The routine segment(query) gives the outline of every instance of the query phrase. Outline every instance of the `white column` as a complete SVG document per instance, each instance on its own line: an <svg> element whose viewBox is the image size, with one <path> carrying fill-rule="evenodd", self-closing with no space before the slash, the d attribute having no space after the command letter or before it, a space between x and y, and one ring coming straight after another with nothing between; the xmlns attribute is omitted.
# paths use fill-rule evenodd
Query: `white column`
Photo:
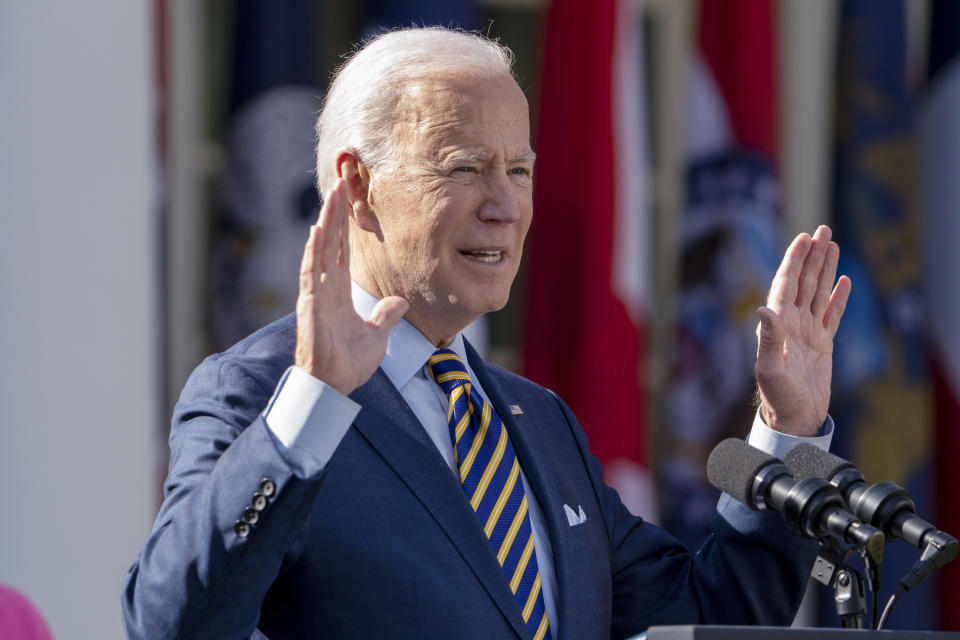
<svg viewBox="0 0 960 640"><path fill-rule="evenodd" d="M57 638L121 638L120 597L123 574L147 535L157 504L157 329L156 252L153 169L153 48L152 3L147 0L105 0L91 4L63 0L0 2L0 216L0 510L0 582L15 586L37 604Z"/></svg>
<svg viewBox="0 0 960 640"><path fill-rule="evenodd" d="M836 71L835 60L838 3L833 0L780 0L779 7L780 56L779 71L780 130L779 135L779 173L784 195L785 241L804 231L812 233L817 225L829 221L832 166L832 107L833 85Z"/></svg>
<svg viewBox="0 0 960 640"><path fill-rule="evenodd" d="M204 4L195 0L167 0L167 34L166 59L169 78L167 176L168 211L167 216L168 254L166 258L167 280L167 391L165 414L169 413L190 373L209 351L203 327L208 274L206 261L208 220L204 192L205 180L209 177L210 149L204 142L202 129L203 107L203 66L206 62L201 51Z"/></svg>
<svg viewBox="0 0 960 640"><path fill-rule="evenodd" d="M691 57L695 52L699 5L691 0L644 0L643 8L651 22L650 37L651 72L649 81L651 118L651 200L653 216L652 236L654 240L653 299L648 358L648 424L655 426L649 430L650 450L654 450L656 430L669 428L664 402L673 345L673 331L675 327L680 263L679 229L685 200L685 159L684 155L686 87Z"/></svg>

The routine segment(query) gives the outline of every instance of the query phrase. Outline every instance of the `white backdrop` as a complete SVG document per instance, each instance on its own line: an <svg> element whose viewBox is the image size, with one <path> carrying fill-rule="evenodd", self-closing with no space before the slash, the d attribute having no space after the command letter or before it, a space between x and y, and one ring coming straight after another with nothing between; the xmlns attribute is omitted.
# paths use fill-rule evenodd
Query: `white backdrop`
<svg viewBox="0 0 960 640"><path fill-rule="evenodd" d="M124 571L145 539L156 508L157 331L156 254L152 132L153 102L153 53L152 4L144 0L107 0L89 4L66 0L0 2L0 282L0 582L15 586L37 604L57 638L121 638L120 596Z"/></svg>

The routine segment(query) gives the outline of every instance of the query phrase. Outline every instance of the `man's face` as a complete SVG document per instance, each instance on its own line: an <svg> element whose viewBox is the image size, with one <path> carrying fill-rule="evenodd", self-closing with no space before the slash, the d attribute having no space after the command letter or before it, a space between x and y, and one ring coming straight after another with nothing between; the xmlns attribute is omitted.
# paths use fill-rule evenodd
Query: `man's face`
<svg viewBox="0 0 960 640"><path fill-rule="evenodd" d="M412 86L399 106L400 121L393 132L399 146L394 169L372 173L368 199L379 221L384 241L369 271L381 295L401 295L412 304L406 318L433 340L440 334L444 340L483 313L504 307L520 262L524 239L531 222L533 154L530 145L528 106L521 90L509 75L493 78L462 78L449 74Z"/></svg>

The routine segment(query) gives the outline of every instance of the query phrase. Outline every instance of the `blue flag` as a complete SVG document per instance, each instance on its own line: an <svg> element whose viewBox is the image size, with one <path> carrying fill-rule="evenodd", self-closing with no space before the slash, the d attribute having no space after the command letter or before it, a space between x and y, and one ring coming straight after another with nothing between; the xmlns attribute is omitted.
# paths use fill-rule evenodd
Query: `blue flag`
<svg viewBox="0 0 960 640"><path fill-rule="evenodd" d="M294 309L298 284L297 275L308 229L318 216L319 200L314 184L314 118L320 106L321 87L317 86L318 37L316 3L312 0L292 0L281 2L238 0L236 7L229 97L230 117L226 139L226 163L221 196L222 207L213 235L212 300L211 317L214 341L221 349Z"/></svg>
<svg viewBox="0 0 960 640"><path fill-rule="evenodd" d="M831 413L837 426L833 450L860 466L869 484L889 479L911 491L920 514L932 514L931 473L932 420L921 286L915 111L916 98L907 83L905 11L903 0L845 0L842 6L837 85L834 202L834 236L841 249L840 272L850 276L854 287L837 335ZM931 629L936 625L933 579L908 592L894 611L888 628ZM882 603L919 556L919 550L900 542L887 545L884 557ZM823 609L824 623L838 620L832 601Z"/></svg>
<svg viewBox="0 0 960 640"><path fill-rule="evenodd" d="M478 11L474 0L448 0L444 2L433 0L365 0L364 5L364 34L374 33L377 29L416 26L432 26L436 25L471 30L477 27Z"/></svg>

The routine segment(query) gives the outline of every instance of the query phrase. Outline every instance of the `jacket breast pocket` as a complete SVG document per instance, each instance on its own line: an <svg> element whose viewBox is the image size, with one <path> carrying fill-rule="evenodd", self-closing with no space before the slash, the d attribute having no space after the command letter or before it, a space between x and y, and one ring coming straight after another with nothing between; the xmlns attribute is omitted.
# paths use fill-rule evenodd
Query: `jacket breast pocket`
<svg viewBox="0 0 960 640"><path fill-rule="evenodd" d="M598 547L606 548L608 545L608 539L605 531L602 526L598 526L597 522L584 512L586 518L571 525L568 518L568 527L566 533L570 548L574 550L583 550Z"/></svg>

